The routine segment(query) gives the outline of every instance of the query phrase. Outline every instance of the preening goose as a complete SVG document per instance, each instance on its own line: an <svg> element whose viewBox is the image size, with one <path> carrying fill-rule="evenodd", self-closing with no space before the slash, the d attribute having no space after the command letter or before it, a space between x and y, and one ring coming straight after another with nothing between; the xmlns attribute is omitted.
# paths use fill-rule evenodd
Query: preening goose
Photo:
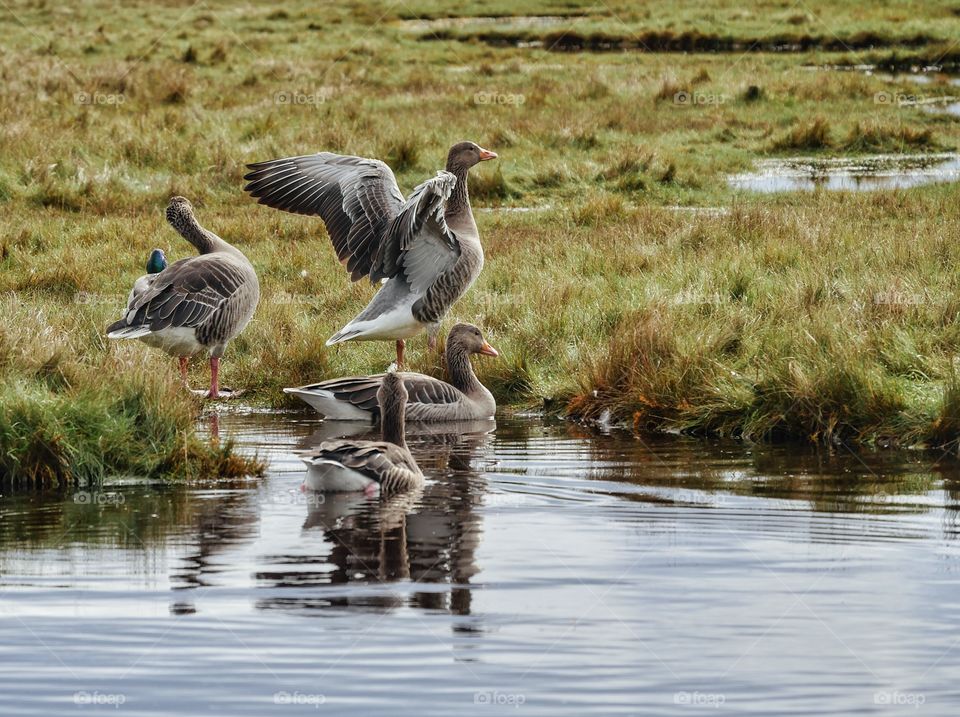
<svg viewBox="0 0 960 717"><path fill-rule="evenodd" d="M259 283L253 267L240 251L216 235L200 226L188 201L182 197L172 197L166 211L167 222L197 249L200 255L179 260L155 275L138 279L137 285L145 278L152 280L138 291L135 285L123 318L108 327L107 334L110 339L135 338L179 358L181 374L185 382L188 358L202 350L209 351L211 370L210 399L219 397L218 371L220 358L229 342L243 330L252 317L259 299Z"/></svg>
<svg viewBox="0 0 960 717"><path fill-rule="evenodd" d="M470 361L471 354L497 356L498 352L484 340L480 330L471 324L461 323L454 326L448 335L445 355L450 384L420 373L401 373L407 395L406 421L465 421L492 418L496 409L495 398L479 381L473 371ZM376 395L384 374L370 376L341 378L296 388L286 388L283 392L296 395L329 419L374 421L381 417Z"/></svg>
<svg viewBox="0 0 960 717"><path fill-rule="evenodd" d="M382 441L374 441L343 439L325 442L302 457L308 468L304 483L305 488L318 491L335 492L363 491L368 494L397 492L418 487L423 484L423 474L407 447L405 439L405 408L408 398L402 377L393 367L382 379L377 395L382 417Z"/></svg>
<svg viewBox="0 0 960 717"><path fill-rule="evenodd" d="M456 143L449 151L445 170L418 186L405 202L390 168L379 160L324 153L250 164L245 189L262 204L293 213L321 216L340 260L355 281L367 275L372 282L386 281L364 310L326 342L328 346L351 340L396 340L398 365L402 366L405 340L427 328L432 347L441 319L477 278L483 266L483 253L468 196L467 181L468 170L479 162L496 158L496 153L483 149L471 141Z"/></svg>

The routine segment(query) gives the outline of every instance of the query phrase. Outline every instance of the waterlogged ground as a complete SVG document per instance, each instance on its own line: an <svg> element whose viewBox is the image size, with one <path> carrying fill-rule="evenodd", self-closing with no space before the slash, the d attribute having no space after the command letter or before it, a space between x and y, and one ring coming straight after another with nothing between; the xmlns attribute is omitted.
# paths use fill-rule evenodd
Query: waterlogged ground
<svg viewBox="0 0 960 717"><path fill-rule="evenodd" d="M949 153L928 155L877 155L854 158L835 158L803 157L760 160L754 171L731 176L728 181L733 189L759 192L771 192L823 190L864 191L907 189L932 183L955 182L960 178L960 155Z"/></svg>
<svg viewBox="0 0 960 717"><path fill-rule="evenodd" d="M430 480L423 492L380 502L344 497L321 502L298 491L302 470L293 450L323 438L323 425L297 413L220 417L219 430L271 462L266 479L184 487L128 481L97 492L3 495L0 499L0 682L4 715L100 714L181 715L411 714L420 715L957 714L960 604L960 474L952 460L893 453L855 456L842 448L831 454L680 439L640 440L623 434L591 435L579 428L523 418L465 427L468 434L418 433L411 440Z"/></svg>

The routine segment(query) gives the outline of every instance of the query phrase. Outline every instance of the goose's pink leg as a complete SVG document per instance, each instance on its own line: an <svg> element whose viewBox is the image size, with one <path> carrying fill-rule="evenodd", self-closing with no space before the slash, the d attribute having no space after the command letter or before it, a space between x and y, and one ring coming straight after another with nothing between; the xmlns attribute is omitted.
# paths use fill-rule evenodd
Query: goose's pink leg
<svg viewBox="0 0 960 717"><path fill-rule="evenodd" d="M182 382L186 385L188 384L187 375L187 369L189 357L185 356L179 356L179 366Z"/></svg>
<svg viewBox="0 0 960 717"><path fill-rule="evenodd" d="M404 366L405 341L401 339L396 341L397 361L397 369L402 370Z"/></svg>
<svg viewBox="0 0 960 717"><path fill-rule="evenodd" d="M219 364L219 357L210 357L211 383L210 390L208 394L208 398L215 399L219 398L219 384L218 380Z"/></svg>

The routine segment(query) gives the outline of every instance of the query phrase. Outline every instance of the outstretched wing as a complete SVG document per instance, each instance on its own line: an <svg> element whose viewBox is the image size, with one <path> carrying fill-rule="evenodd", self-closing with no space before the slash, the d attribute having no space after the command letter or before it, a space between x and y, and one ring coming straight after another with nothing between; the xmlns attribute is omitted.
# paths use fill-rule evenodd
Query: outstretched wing
<svg viewBox="0 0 960 717"><path fill-rule="evenodd" d="M457 182L456 178L451 172L439 171L436 176L418 186L387 228L380 260L385 275L392 276L402 273L414 294L424 294L433 283L456 262L461 252L457 238L447 225L444 217L447 202Z"/></svg>
<svg viewBox="0 0 960 717"><path fill-rule="evenodd" d="M404 201L393 173L387 165L378 160L322 152L317 154L250 164L245 189L262 204L288 212L322 217L339 259L346 267L353 281L369 275L373 282L395 275L385 272L375 261L382 244L386 228L399 213Z"/></svg>
<svg viewBox="0 0 960 717"><path fill-rule="evenodd" d="M234 265L220 261L217 256L203 255L177 261L158 275L150 288L133 301L122 320L110 328L112 329L122 322L129 328L143 328L153 332L172 327L196 328L201 325L226 301L241 287L244 278Z"/></svg>

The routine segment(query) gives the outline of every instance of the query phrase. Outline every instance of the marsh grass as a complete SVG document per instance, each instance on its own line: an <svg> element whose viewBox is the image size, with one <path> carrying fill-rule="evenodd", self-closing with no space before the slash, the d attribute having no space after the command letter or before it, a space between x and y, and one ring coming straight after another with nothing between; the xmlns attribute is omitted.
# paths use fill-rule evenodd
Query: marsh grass
<svg viewBox="0 0 960 717"><path fill-rule="evenodd" d="M173 261L192 252L162 220L171 193L190 197L204 225L242 248L259 271L263 298L250 327L226 350L221 379L259 404L288 405L280 388L347 374L382 371L393 355L386 344L354 344L327 349L323 341L364 307L376 287L347 281L319 221L258 207L241 192L244 163L323 150L387 158L405 193L442 166L450 143L469 137L501 155L471 173L471 194L477 208L534 207L536 212L477 212L487 260L482 276L446 320L479 324L504 359L479 361L478 370L503 404L538 405L591 419L606 410L638 428L774 438L944 445L956 440L960 407L953 369L959 311L956 188L946 186L873 194L734 198L724 180L771 151L853 153L912 151L956 147L960 126L931 114L876 104L875 93L900 88L877 77L802 69L896 51L912 58L950 45L915 43L960 32L960 20L938 4L896 3L875 13L854 2L813 2L804 12L829 15L839 38L903 43L861 52L812 45L802 52L724 55L695 52L725 28L731 42L803 38L818 26L793 21L796 12L769 2L752 14L721 0L644 7L612 0L609 12L586 5L569 8L580 36L551 50L460 40L485 28L435 32L428 42L369 2L325 6L322 24L313 5L296 1L280 10L215 2L195 8L134 4L103 12L87 4L71 16L71 33L59 32L60 17L43 3L22 7L21 17L38 32L9 34L0 61L0 334L2 470L41 481L84 480L109 473L193 475L205 471L236 471L228 446L202 447L192 431L200 404L177 386L174 362L136 342L108 342L102 329L116 318L152 247L161 247ZM689 54L573 52L584 37L592 42L671 27L650 41L684 45ZM458 14L555 15L555 8L498 2L458 6ZM438 360L415 338L409 348L412 369L439 372ZM408 9L419 18L449 15L449 6L426 0ZM190 367L194 386L208 381L204 360ZM682 90L707 99L680 106L671 99ZM557 26L522 31L541 40Z"/></svg>
<svg viewBox="0 0 960 717"><path fill-rule="evenodd" d="M95 482L116 474L178 478L259 474L264 466L255 458L237 456L228 442L221 446L200 441L192 430L203 404L181 387L172 374L118 355L89 361L102 351L103 341L97 337L91 346L80 347L89 337L83 327L58 325L43 313L31 313L20 304L18 295L5 295L1 303L5 320L0 327L0 364L4 378L0 391L0 481L7 483L60 487Z"/></svg>
<svg viewBox="0 0 960 717"><path fill-rule="evenodd" d="M824 149L832 146L831 129L829 122L824 117L817 117L812 120L799 122L783 136L774 142L773 148L779 150L802 150L807 151Z"/></svg>

